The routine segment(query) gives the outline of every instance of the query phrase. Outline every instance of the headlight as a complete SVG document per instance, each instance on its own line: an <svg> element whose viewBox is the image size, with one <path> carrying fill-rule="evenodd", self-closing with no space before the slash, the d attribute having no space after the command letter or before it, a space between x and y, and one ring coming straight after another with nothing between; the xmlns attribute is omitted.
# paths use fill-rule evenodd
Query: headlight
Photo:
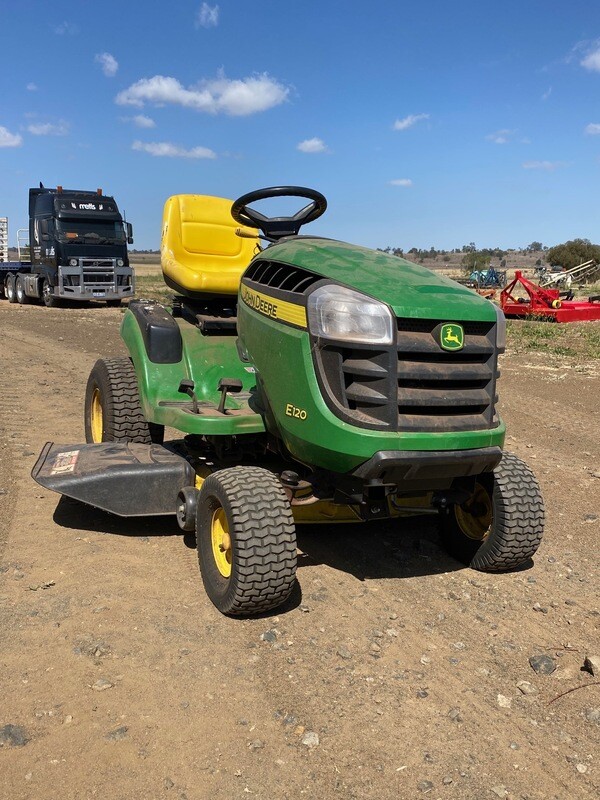
<svg viewBox="0 0 600 800"><path fill-rule="evenodd" d="M501 307L495 306L497 318L496 339L496 346L499 353L504 353L506 346L506 319Z"/></svg>
<svg viewBox="0 0 600 800"><path fill-rule="evenodd" d="M69 260L69 266L74 267L78 266L78 262L77 259L73 258Z"/></svg>
<svg viewBox="0 0 600 800"><path fill-rule="evenodd" d="M384 304L348 288L333 285L320 287L308 297L308 318L310 331L317 336L330 339L352 342L374 343L389 346L394 340L393 334L394 322L391 311Z"/></svg>
<svg viewBox="0 0 600 800"><path fill-rule="evenodd" d="M120 267L124 266L124 260L122 259L117 259L117 261L116 263L118 267Z"/></svg>

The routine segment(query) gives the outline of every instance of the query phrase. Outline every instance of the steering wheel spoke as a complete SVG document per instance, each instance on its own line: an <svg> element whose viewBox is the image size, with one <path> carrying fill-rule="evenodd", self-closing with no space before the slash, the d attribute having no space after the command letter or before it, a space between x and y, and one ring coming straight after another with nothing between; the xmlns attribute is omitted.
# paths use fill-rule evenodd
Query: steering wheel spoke
<svg viewBox="0 0 600 800"><path fill-rule="evenodd" d="M280 186L257 190L246 194L234 201L231 210L232 218L240 224L259 228L264 234L266 238L275 241L287 236L297 236L301 226L313 221L322 215L327 207L327 202L324 196L318 191L304 187L290 186ZM292 216L268 217L250 207L251 203L266 199L285 196L305 198L311 201Z"/></svg>

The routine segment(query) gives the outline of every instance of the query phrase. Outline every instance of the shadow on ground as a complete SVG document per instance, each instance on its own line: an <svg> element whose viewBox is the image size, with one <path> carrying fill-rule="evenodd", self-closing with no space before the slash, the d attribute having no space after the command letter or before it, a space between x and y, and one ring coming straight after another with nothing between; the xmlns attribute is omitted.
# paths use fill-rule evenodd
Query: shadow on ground
<svg viewBox="0 0 600 800"><path fill-rule="evenodd" d="M421 516L395 520L388 520L349 524L297 525L298 553L298 568L322 564L352 575L361 581L372 579L403 578L454 571L465 567L445 553L438 536L436 518L431 516ZM184 546L195 549L195 536L193 532L182 534L173 516L122 518L62 496L52 517L57 525L69 529L130 537L157 537L181 535Z"/></svg>

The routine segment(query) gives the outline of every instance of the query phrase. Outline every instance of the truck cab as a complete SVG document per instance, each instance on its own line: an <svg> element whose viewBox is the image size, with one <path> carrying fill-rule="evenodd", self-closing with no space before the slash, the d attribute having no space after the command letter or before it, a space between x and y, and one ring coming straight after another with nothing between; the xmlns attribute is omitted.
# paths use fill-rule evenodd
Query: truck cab
<svg viewBox="0 0 600 800"><path fill-rule="evenodd" d="M48 306L56 305L61 300L83 301L100 300L117 306L122 299L134 295L134 275L129 263L127 245L133 241L131 224L124 222L115 200L112 196L104 195L101 189L95 191L69 190L61 187L47 188L40 184L40 188L29 189L29 248L27 256L27 270L24 262L12 278L15 298L18 302L27 302L30 297L40 299Z"/></svg>

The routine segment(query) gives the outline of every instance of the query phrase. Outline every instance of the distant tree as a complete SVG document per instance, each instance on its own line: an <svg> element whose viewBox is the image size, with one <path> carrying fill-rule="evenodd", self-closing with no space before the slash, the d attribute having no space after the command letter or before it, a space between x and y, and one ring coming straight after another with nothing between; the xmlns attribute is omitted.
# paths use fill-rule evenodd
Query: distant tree
<svg viewBox="0 0 600 800"><path fill-rule="evenodd" d="M540 252L542 251L544 247L542 243L541 242L533 241L526 247L526 251L534 253L536 252Z"/></svg>
<svg viewBox="0 0 600 800"><path fill-rule="evenodd" d="M567 270L593 258L598 263L600 263L600 245L592 244L588 239L574 239L548 249L546 253L546 259L549 264L553 266L560 265Z"/></svg>
<svg viewBox="0 0 600 800"><path fill-rule="evenodd" d="M542 262L542 259L540 258L538 258L535 263L535 266L541 266Z"/></svg>
<svg viewBox="0 0 600 800"><path fill-rule="evenodd" d="M465 272L469 273L475 270L484 270L488 268L490 263L491 257L490 252L482 251L473 250L475 251L470 251L464 254L461 263L464 268Z"/></svg>

